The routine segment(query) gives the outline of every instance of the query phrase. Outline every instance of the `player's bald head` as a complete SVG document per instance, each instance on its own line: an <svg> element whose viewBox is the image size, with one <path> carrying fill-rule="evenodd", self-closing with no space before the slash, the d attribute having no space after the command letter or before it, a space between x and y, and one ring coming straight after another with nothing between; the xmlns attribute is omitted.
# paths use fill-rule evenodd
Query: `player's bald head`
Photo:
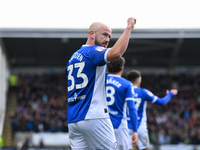
<svg viewBox="0 0 200 150"><path fill-rule="evenodd" d="M104 28L111 31L110 27L107 26L107 25L100 22L95 22L91 24L89 28L88 32L92 31L96 32L100 30L102 28Z"/></svg>

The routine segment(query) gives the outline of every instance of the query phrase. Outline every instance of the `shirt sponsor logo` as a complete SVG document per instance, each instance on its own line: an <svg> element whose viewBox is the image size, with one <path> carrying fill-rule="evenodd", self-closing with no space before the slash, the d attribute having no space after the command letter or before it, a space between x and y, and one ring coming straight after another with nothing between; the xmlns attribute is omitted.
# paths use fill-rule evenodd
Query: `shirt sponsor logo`
<svg viewBox="0 0 200 150"><path fill-rule="evenodd" d="M68 98L68 102L72 102L85 99L86 95L77 96L77 92L76 94L75 92L74 97Z"/></svg>

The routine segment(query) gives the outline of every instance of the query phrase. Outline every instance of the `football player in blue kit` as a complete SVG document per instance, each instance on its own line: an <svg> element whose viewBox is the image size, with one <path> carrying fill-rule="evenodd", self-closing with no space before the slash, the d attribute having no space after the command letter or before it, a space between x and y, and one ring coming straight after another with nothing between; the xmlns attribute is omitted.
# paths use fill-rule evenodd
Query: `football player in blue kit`
<svg viewBox="0 0 200 150"><path fill-rule="evenodd" d="M72 55L68 62L66 69L65 69L67 78L68 90L68 110L67 114L68 118L69 138L72 150L97 150L117 150L117 145L113 127L109 117L107 104L106 101L106 93L105 89L106 83L106 63L121 57L126 50L128 45L131 32L136 22L136 19L131 17L127 21L127 26L122 34L113 47L107 49L111 36L111 30L108 26L104 24L99 22L95 22L90 25L88 32L88 37L85 45L84 45L77 51Z"/></svg>
<svg viewBox="0 0 200 150"><path fill-rule="evenodd" d="M126 107L128 106L130 112L130 116L133 129L132 140L132 144L134 148L137 144L138 135L137 132L137 117L138 117L136 108L135 107L134 95L134 91L132 83L126 79L122 77L125 61L126 60L122 57L107 63L107 67L108 73L106 87L107 99L107 103L108 105L110 118L113 125L118 147L119 150L128 150L128 142L129 134L127 122Z"/></svg>
<svg viewBox="0 0 200 150"><path fill-rule="evenodd" d="M150 102L154 104L162 106L166 104L170 101L170 99L176 95L177 95L178 91L177 89L171 89L169 92L167 89L167 94L162 98L160 98L152 93L152 92L146 89L140 88L141 83L142 79L141 74L138 70L132 70L127 73L127 79L131 81L134 87L135 102L136 108L138 112L138 144L137 146L139 150L148 150L149 144L149 139L147 125L147 116L146 112L147 102ZM131 136L133 132L133 128L130 120L128 116L127 119L128 118L129 137L129 149L132 149L131 144ZM129 116L131 112L130 111L128 112L127 110L128 115Z"/></svg>

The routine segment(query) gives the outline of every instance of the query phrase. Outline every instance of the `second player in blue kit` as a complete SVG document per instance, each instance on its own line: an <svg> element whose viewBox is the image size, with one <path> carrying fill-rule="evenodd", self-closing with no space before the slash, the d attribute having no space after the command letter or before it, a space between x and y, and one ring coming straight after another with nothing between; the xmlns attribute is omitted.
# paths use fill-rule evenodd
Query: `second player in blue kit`
<svg viewBox="0 0 200 150"><path fill-rule="evenodd" d="M136 108L138 112L138 146L139 150L148 150L149 144L149 139L147 125L147 116L146 112L147 102L150 102L154 104L162 106L168 103L172 97L174 97L178 92L179 91L175 89L171 89L169 92L167 89L167 93L164 97L160 98L147 89L143 88L140 87L142 79L141 74L139 71L135 70L132 70L127 73L127 79L131 81L134 87L134 97ZM129 149L132 149L131 142L131 136L133 132L135 127L133 127L131 121L131 116L130 118L131 112L129 111L127 111L128 115L128 125L130 137L129 138Z"/></svg>
<svg viewBox="0 0 200 150"><path fill-rule="evenodd" d="M107 68L108 72L106 88L107 98L107 102L109 110L109 113L113 127L114 127L114 131L118 145L119 150L127 150L128 148L128 131L126 113L126 107L128 106L129 110L131 113L130 118L131 116L131 123L133 127L134 132L132 135L132 143L134 147L137 145L137 111L135 107L134 96L134 91L133 86L131 82L122 77L121 77L123 72L125 61L123 57L120 58L115 60L107 63Z"/></svg>

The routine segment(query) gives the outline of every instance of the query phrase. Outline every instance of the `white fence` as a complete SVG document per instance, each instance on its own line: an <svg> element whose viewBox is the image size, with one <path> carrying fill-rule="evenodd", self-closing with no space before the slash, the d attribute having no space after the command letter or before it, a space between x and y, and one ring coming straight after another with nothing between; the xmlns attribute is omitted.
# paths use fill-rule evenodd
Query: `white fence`
<svg viewBox="0 0 200 150"><path fill-rule="evenodd" d="M69 137L68 133L29 133L23 133L19 132L15 134L15 143L16 147L21 147L26 140L28 139L29 141L29 150L46 150L46 147L50 148L48 149L52 149L52 148L56 150L61 149L70 149ZM176 144L172 145L168 144L170 145L164 145L158 146L150 145L150 146L149 150L200 150L200 145L194 145ZM40 145L41 141L43 142L43 147L42 149Z"/></svg>
<svg viewBox="0 0 200 150"><path fill-rule="evenodd" d="M29 146L32 147L40 147L41 141L45 147L69 147L70 145L69 141L69 137L68 133L42 133L44 132L39 133L35 133L27 132L28 133L22 132L17 132L15 135L15 145L17 146L21 146L27 139L29 142Z"/></svg>

